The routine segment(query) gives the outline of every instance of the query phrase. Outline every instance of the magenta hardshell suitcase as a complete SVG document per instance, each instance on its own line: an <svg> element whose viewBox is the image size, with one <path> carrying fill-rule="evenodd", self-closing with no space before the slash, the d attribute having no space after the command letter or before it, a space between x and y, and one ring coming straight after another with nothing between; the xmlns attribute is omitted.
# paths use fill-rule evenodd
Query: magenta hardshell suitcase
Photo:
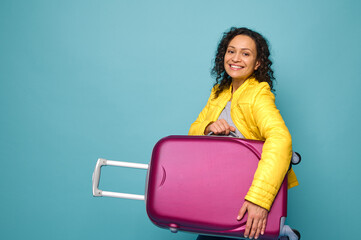
<svg viewBox="0 0 361 240"><path fill-rule="evenodd" d="M154 147L150 165L126 163L118 164L114 161L100 159L93 174L93 196L106 196L137 199L144 199L146 203L146 211L151 221L157 226L169 229L173 232L186 231L209 235L234 237L243 238L247 216L240 221L236 219L238 213L244 201L245 196L251 184L261 156L263 142L259 141L236 138L215 136L171 136L161 139ZM98 188L101 165L112 165L148 169L146 188L145 196L101 191ZM260 239L277 239L283 226L287 212L287 177L283 183L269 213L265 233Z"/></svg>

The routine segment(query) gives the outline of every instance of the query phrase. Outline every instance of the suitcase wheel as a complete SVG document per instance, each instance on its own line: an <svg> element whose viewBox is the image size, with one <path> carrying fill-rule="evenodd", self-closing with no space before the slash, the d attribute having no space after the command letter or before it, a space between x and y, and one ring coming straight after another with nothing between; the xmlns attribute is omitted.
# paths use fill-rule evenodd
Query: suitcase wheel
<svg viewBox="0 0 361 240"><path fill-rule="evenodd" d="M178 225L176 224L170 224L169 226L169 230L173 233L177 233L178 231Z"/></svg>
<svg viewBox="0 0 361 240"><path fill-rule="evenodd" d="M297 240L300 240L301 239L301 235L299 231L295 229L292 229L292 230L297 236ZM289 240L289 237L287 236L281 236L277 239L280 240Z"/></svg>
<svg viewBox="0 0 361 240"><path fill-rule="evenodd" d="M297 235L298 239L299 240L301 239L301 235L299 231L295 229L292 229L293 232Z"/></svg>
<svg viewBox="0 0 361 240"><path fill-rule="evenodd" d="M293 152L292 159L291 161L292 165L296 165L300 163L301 161L301 155L297 152Z"/></svg>

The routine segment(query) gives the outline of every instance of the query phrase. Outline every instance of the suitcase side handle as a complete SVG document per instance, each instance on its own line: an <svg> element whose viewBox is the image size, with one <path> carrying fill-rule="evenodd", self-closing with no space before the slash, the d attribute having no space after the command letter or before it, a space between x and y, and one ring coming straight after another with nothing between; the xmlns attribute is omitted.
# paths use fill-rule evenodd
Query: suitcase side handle
<svg viewBox="0 0 361 240"><path fill-rule="evenodd" d="M135 163L125 162L115 161L99 158L96 164L92 177L92 182L93 196L96 197L100 197L102 196L109 197L124 198L138 200L145 200L145 199L144 195L131 194L114 192L104 191L103 191L98 188L101 174L101 167L106 165L115 166L134 168L143 169L148 169L150 165L146 164Z"/></svg>
<svg viewBox="0 0 361 240"><path fill-rule="evenodd" d="M239 136L236 136L238 135L234 132L230 131L229 134L229 136L239 138ZM208 133L207 136L211 136L214 135L214 131L213 133L212 131ZM216 134L215 136L217 136Z"/></svg>

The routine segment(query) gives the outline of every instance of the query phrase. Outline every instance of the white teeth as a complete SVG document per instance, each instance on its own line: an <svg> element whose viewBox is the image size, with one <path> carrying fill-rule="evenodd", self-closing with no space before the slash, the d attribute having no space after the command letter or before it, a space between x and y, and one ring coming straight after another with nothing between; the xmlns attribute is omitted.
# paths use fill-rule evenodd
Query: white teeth
<svg viewBox="0 0 361 240"><path fill-rule="evenodd" d="M230 66L233 68L235 68L240 69L244 67L233 65Z"/></svg>

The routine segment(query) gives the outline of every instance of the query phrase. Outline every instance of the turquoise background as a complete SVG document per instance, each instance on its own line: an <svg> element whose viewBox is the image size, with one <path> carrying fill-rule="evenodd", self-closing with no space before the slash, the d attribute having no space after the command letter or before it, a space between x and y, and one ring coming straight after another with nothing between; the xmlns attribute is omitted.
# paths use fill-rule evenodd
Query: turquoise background
<svg viewBox="0 0 361 240"><path fill-rule="evenodd" d="M133 162L148 163L154 144L162 137L174 134L187 134L190 125L206 103L213 81L209 73L217 44L223 32L232 26L246 26L262 33L270 42L276 76L277 104L293 136L294 148L303 154L303 163L295 169L301 185L289 191L288 223L301 231L304 239L359 239L361 183L360 166L360 135L361 17L361 2L348 0L230 1L165 1L104 1L88 0L31 1L1 0L0 5L0 153L1 158L0 239L195 239L196 235L188 233L174 234L154 226L147 217L144 202L110 198L93 198L91 191L91 176L98 157ZM105 190L122 191L143 194L144 188L145 172L108 167L104 169L100 187Z"/></svg>

